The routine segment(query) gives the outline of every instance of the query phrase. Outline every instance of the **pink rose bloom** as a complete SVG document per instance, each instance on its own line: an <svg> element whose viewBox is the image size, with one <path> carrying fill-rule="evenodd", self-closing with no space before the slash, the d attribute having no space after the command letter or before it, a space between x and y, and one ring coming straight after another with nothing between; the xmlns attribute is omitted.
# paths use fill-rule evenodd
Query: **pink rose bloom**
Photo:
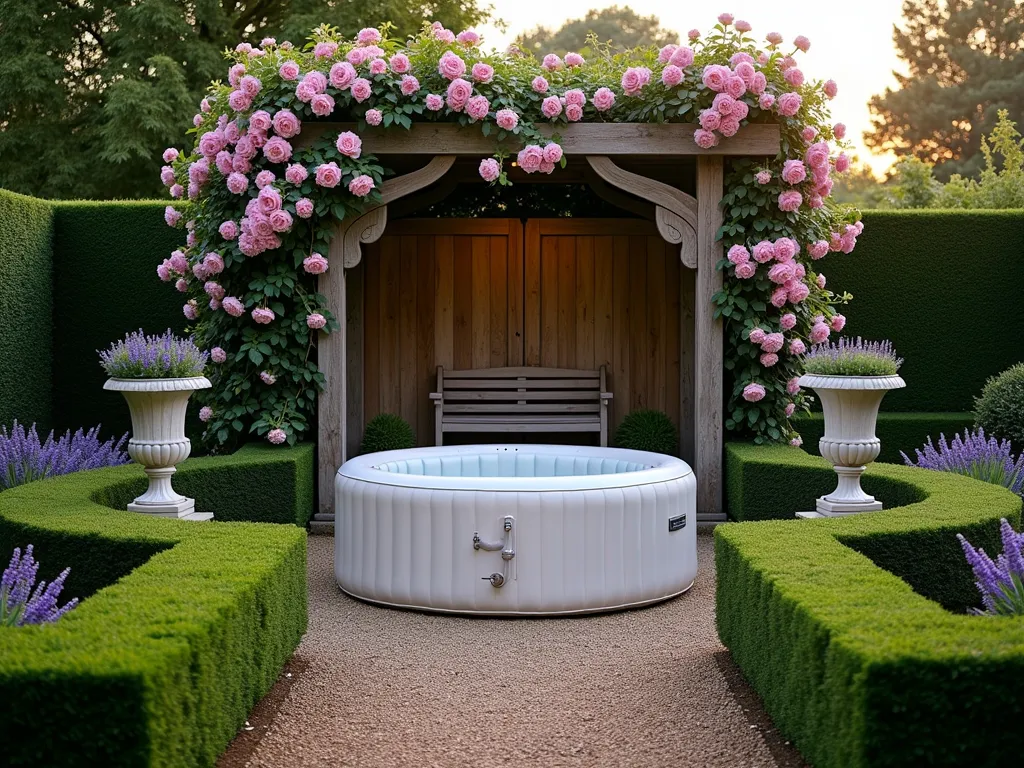
<svg viewBox="0 0 1024 768"><path fill-rule="evenodd" d="M473 80L482 83L488 83L493 79L494 73L493 67L483 62L476 62L473 66L471 71Z"/></svg>
<svg viewBox="0 0 1024 768"><path fill-rule="evenodd" d="M583 108L575 104L570 104L566 106L565 111L566 117L569 122L579 122L583 117Z"/></svg>
<svg viewBox="0 0 1024 768"><path fill-rule="evenodd" d="M308 328L315 330L323 329L327 323L325 316L319 313L312 313L307 315L306 322Z"/></svg>
<svg viewBox="0 0 1024 768"><path fill-rule="evenodd" d="M668 87L675 87L683 80L683 71L678 66L672 65L667 65L662 72L662 83Z"/></svg>
<svg viewBox="0 0 1024 768"><path fill-rule="evenodd" d="M811 145L807 150L805 154L805 160L808 166L814 169L823 169L827 172L828 161L830 152L828 144L823 141Z"/></svg>
<svg viewBox="0 0 1024 768"><path fill-rule="evenodd" d="M562 65L562 61L556 54L550 53L543 57L542 63L541 67L548 71L555 71L561 69Z"/></svg>
<svg viewBox="0 0 1024 768"><path fill-rule="evenodd" d="M775 103L775 99L773 95L766 93L762 93L759 98L759 107L763 110L767 110L771 108Z"/></svg>
<svg viewBox="0 0 1024 768"><path fill-rule="evenodd" d="M839 332L843 330L846 324L846 318L841 314L835 314L831 319L831 329L834 331Z"/></svg>
<svg viewBox="0 0 1024 768"><path fill-rule="evenodd" d="M286 210L276 210L269 215L269 221L274 232L281 233L289 231L293 223L291 215Z"/></svg>
<svg viewBox="0 0 1024 768"><path fill-rule="evenodd" d="M271 430L267 434L267 439L271 444L278 445L283 444L287 439L287 433L282 429L276 428Z"/></svg>
<svg viewBox="0 0 1024 768"><path fill-rule="evenodd" d="M759 327L754 327L749 334L749 339L752 343L760 346L764 341L767 335L765 331Z"/></svg>
<svg viewBox="0 0 1024 768"><path fill-rule="evenodd" d="M298 185L305 181L308 176L308 171L302 164L292 164L287 167L285 174L285 179L290 183Z"/></svg>
<svg viewBox="0 0 1024 768"><path fill-rule="evenodd" d="M225 150L223 150L216 155L215 163L218 169L223 175L227 176L234 170L233 163L233 157L231 153Z"/></svg>
<svg viewBox="0 0 1024 768"><path fill-rule="evenodd" d="M675 48L667 62L677 67L684 69L692 64L694 60L694 52L689 46L680 46Z"/></svg>
<svg viewBox="0 0 1024 768"><path fill-rule="evenodd" d="M319 42L314 47L314 56L317 58L328 58L334 55L338 49L338 44L334 42Z"/></svg>
<svg viewBox="0 0 1024 768"><path fill-rule="evenodd" d="M477 95L469 99L466 105L466 114L474 121L486 119L490 109L490 104L486 97L482 95Z"/></svg>
<svg viewBox="0 0 1024 768"><path fill-rule="evenodd" d="M372 56L368 48L355 48L350 50L346 56L347 63L348 63L355 67L360 66Z"/></svg>
<svg viewBox="0 0 1024 768"><path fill-rule="evenodd" d="M286 162L291 158L292 152L292 146L287 140L279 136L275 136L267 141L263 148L263 154L271 163L282 163Z"/></svg>
<svg viewBox="0 0 1024 768"><path fill-rule="evenodd" d="M340 133L336 141L336 147L339 153L351 158L356 159L360 157L361 151L361 140L359 136L353 132L349 131L345 131Z"/></svg>
<svg viewBox="0 0 1024 768"><path fill-rule="evenodd" d="M787 212L792 212L798 210L803 200L801 193L796 190L786 190L779 195L778 202L780 210Z"/></svg>
<svg viewBox="0 0 1024 768"><path fill-rule="evenodd" d="M746 21L742 20L737 20L735 23L735 27L739 32L745 33L751 31L752 27L750 23Z"/></svg>
<svg viewBox="0 0 1024 768"><path fill-rule="evenodd" d="M695 28L688 30L687 36L689 40L694 41L698 40L700 37L700 31Z"/></svg>
<svg viewBox="0 0 1024 768"><path fill-rule="evenodd" d="M369 175L362 174L357 176L349 183L348 188L349 192L358 197L366 197L375 186L373 179Z"/></svg>
<svg viewBox="0 0 1024 768"><path fill-rule="evenodd" d="M273 130L280 136L284 138L290 138L300 133L301 129L301 123L297 117L289 110L280 110L273 116Z"/></svg>
<svg viewBox="0 0 1024 768"><path fill-rule="evenodd" d="M802 35L800 35L794 39L793 43L798 49L805 53L809 50L810 42L808 38Z"/></svg>
<svg viewBox="0 0 1024 768"><path fill-rule="evenodd" d="M776 32L770 32L766 35L766 39L770 44L773 47L783 42L783 37L780 33Z"/></svg>
<svg viewBox="0 0 1024 768"><path fill-rule="evenodd" d="M238 234L238 226L234 221L226 220L220 224L218 230L221 236L226 240L234 240Z"/></svg>
<svg viewBox="0 0 1024 768"><path fill-rule="evenodd" d="M446 51L439 59L438 68L439 73L450 81L460 77L466 72L466 65L462 58L450 51Z"/></svg>
<svg viewBox="0 0 1024 768"><path fill-rule="evenodd" d="M818 132L817 128L810 126L805 126L801 132L801 136L804 141L808 143L813 142L816 137Z"/></svg>
<svg viewBox="0 0 1024 768"><path fill-rule="evenodd" d="M753 277L756 272L756 265L752 262L746 262L737 265L735 268L735 274L737 278L746 279Z"/></svg>
<svg viewBox="0 0 1024 768"><path fill-rule="evenodd" d="M760 170L755 176L756 182L760 185L764 185L768 184L771 180L772 176L770 171L764 170Z"/></svg>
<svg viewBox="0 0 1024 768"><path fill-rule="evenodd" d="M301 218L306 219L310 218L314 211L314 206L311 200L307 198L300 198L295 204L296 214Z"/></svg>
<svg viewBox="0 0 1024 768"><path fill-rule="evenodd" d="M794 278L794 268L790 262L780 262L773 265L768 272L768 277L771 282L781 285Z"/></svg>
<svg viewBox="0 0 1024 768"><path fill-rule="evenodd" d="M222 272L224 268L224 262L222 257L216 252L210 252L205 255L203 259L203 263L208 274L214 275Z"/></svg>
<svg viewBox="0 0 1024 768"><path fill-rule="evenodd" d="M835 164L835 170L839 173L844 173L850 168L850 159L845 153L841 153L836 157Z"/></svg>
<svg viewBox="0 0 1024 768"><path fill-rule="evenodd" d="M746 91L746 85L741 77L734 75L729 77L726 83L726 91L734 98L739 99Z"/></svg>
<svg viewBox="0 0 1024 768"><path fill-rule="evenodd" d="M468 47L476 46L481 40L481 36L474 30L464 30L456 35L456 40L460 43Z"/></svg>
<svg viewBox="0 0 1024 768"><path fill-rule="evenodd" d="M400 89L403 95L410 96L418 92L420 88L420 84L416 77L410 75L406 75L402 77L400 84Z"/></svg>
<svg viewBox="0 0 1024 768"><path fill-rule="evenodd" d="M198 316L198 306L195 299L190 299L183 307L183 313L186 318L190 320L195 320Z"/></svg>
<svg viewBox="0 0 1024 768"><path fill-rule="evenodd" d="M759 343L762 351L770 353L776 353L781 350L785 342L784 335L779 332L773 332L765 335L764 339Z"/></svg>
<svg viewBox="0 0 1024 768"><path fill-rule="evenodd" d="M362 28L357 35L357 41L358 45L363 46L373 45L380 42L382 38L381 34L377 29L371 28Z"/></svg>
<svg viewBox="0 0 1024 768"><path fill-rule="evenodd" d="M317 275L322 274L328 270L328 260L319 253L314 252L303 260L303 268L307 273Z"/></svg>
<svg viewBox="0 0 1024 768"><path fill-rule="evenodd" d="M799 282L787 289L787 300L793 304L798 304L808 297L810 290L804 283Z"/></svg>
<svg viewBox="0 0 1024 768"><path fill-rule="evenodd" d="M310 82L303 80L296 86L295 93L298 100L304 103L309 103L317 94L315 87Z"/></svg>
<svg viewBox="0 0 1024 768"><path fill-rule="evenodd" d="M825 256L829 249L829 242L822 240L818 240L808 246L808 252L812 259L819 259Z"/></svg>
<svg viewBox="0 0 1024 768"><path fill-rule="evenodd" d="M276 377L268 371L262 371L260 374L260 378L264 384L271 385L276 382Z"/></svg>
<svg viewBox="0 0 1024 768"><path fill-rule="evenodd" d="M801 160L787 160L784 164L782 175L783 180L790 184L798 184L804 181L807 175L805 166Z"/></svg>
<svg viewBox="0 0 1024 768"><path fill-rule="evenodd" d="M161 181L166 186L172 186L175 182L175 177L173 169L171 166L163 166L161 170Z"/></svg>
<svg viewBox="0 0 1024 768"><path fill-rule="evenodd" d="M753 81L756 71L753 65L750 61L744 60L735 65L735 75L741 78L748 90ZM740 56L745 56L748 60L750 57L746 54L740 53L733 56L734 59Z"/></svg>
<svg viewBox="0 0 1024 768"><path fill-rule="evenodd" d="M773 353L764 353L759 357L760 364L764 367L771 367L777 364L779 358L777 354Z"/></svg>
<svg viewBox="0 0 1024 768"><path fill-rule="evenodd" d="M370 109L365 112L364 118L368 125L373 126L379 126L383 120L383 115L381 111L376 109Z"/></svg>
<svg viewBox="0 0 1024 768"><path fill-rule="evenodd" d="M487 158L481 161L479 168L479 174L486 182L494 182L500 175L500 166L496 159L492 158Z"/></svg>
<svg viewBox="0 0 1024 768"><path fill-rule="evenodd" d="M790 238L786 237L782 237L777 239L774 244L774 252L776 260L780 262L787 262L793 259L799 249L797 242Z"/></svg>
<svg viewBox="0 0 1024 768"><path fill-rule="evenodd" d="M266 133L271 129L272 125L270 114L264 110L257 110L250 115L249 126L250 132Z"/></svg>
<svg viewBox="0 0 1024 768"><path fill-rule="evenodd" d="M795 411L796 407L794 403L791 402L786 405L784 411L787 418L792 416Z"/></svg>
<svg viewBox="0 0 1024 768"><path fill-rule="evenodd" d="M794 313L785 313L780 319L780 324L783 329L790 330L796 326L797 319Z"/></svg>
<svg viewBox="0 0 1024 768"><path fill-rule="evenodd" d="M759 263L766 263L775 258L775 246L769 240L762 240L753 246L752 251L752 255L755 261Z"/></svg>
<svg viewBox="0 0 1024 768"><path fill-rule="evenodd" d="M792 87L800 87L804 82L804 76L801 70L795 67L788 69L784 72L784 78Z"/></svg>
<svg viewBox="0 0 1024 768"><path fill-rule="evenodd" d="M254 321L259 324L270 324L275 318L275 314L272 310L265 308L254 308L251 313L251 316Z"/></svg>
<svg viewBox="0 0 1024 768"><path fill-rule="evenodd" d="M234 194L241 194L245 192L248 187L248 180L246 176L240 173L232 172L227 179L227 188Z"/></svg>
<svg viewBox="0 0 1024 768"><path fill-rule="evenodd" d="M370 82L364 78L356 78L352 83L350 87L350 92L357 103L361 103L372 95L372 87Z"/></svg>
<svg viewBox="0 0 1024 768"><path fill-rule="evenodd" d="M518 115L512 109L501 109L496 114L496 123L502 130L511 131L518 125L519 119Z"/></svg>
<svg viewBox="0 0 1024 768"><path fill-rule="evenodd" d="M411 64L407 56L402 53L395 53L389 60L389 64L392 71L398 74L403 74L409 72L411 68Z"/></svg>
<svg viewBox="0 0 1024 768"><path fill-rule="evenodd" d="M172 206L166 206L164 216L166 224L171 227L175 227L180 221L183 215Z"/></svg>
<svg viewBox="0 0 1024 768"><path fill-rule="evenodd" d="M178 150L174 148L168 148L164 150L162 156L164 163L172 163L178 158L179 154Z"/></svg>
<svg viewBox="0 0 1024 768"><path fill-rule="evenodd" d="M229 107L236 112L242 112L248 109L251 105L253 98L241 90L231 91L228 100Z"/></svg>
<svg viewBox="0 0 1024 768"><path fill-rule="evenodd" d="M729 13L721 13L717 18L720 23L725 26L731 25L734 19L733 14Z"/></svg>
<svg viewBox="0 0 1024 768"><path fill-rule="evenodd" d="M767 87L767 80L765 75L761 72L755 72L748 87L751 93L758 95L762 95Z"/></svg>
<svg viewBox="0 0 1024 768"><path fill-rule="evenodd" d="M240 317L244 312L244 305L235 297L230 296L222 299L222 309L228 314L234 317Z"/></svg>
<svg viewBox="0 0 1024 768"><path fill-rule="evenodd" d="M582 107L586 105L587 100L586 95L581 89L571 89L566 91L563 97L564 99L564 103L568 106L573 105Z"/></svg>
<svg viewBox="0 0 1024 768"><path fill-rule="evenodd" d="M799 448L803 443L801 436L797 435L790 440L790 446Z"/></svg>
<svg viewBox="0 0 1024 768"><path fill-rule="evenodd" d="M387 72L387 62L379 58L371 60L369 70L372 75L379 75Z"/></svg>
<svg viewBox="0 0 1024 768"><path fill-rule="evenodd" d="M213 348L210 352L210 357L213 362L219 364L226 362L226 352L220 347L218 346Z"/></svg>
<svg viewBox="0 0 1024 768"><path fill-rule="evenodd" d="M730 117L734 118L738 121L747 117L749 113L749 106L742 100L733 102L732 111Z"/></svg>
<svg viewBox="0 0 1024 768"><path fill-rule="evenodd" d="M823 321L814 324L809 335L810 341L814 344L819 344L825 342L828 338L830 334L830 329Z"/></svg>
<svg viewBox="0 0 1024 768"><path fill-rule="evenodd" d="M824 93L826 94L827 98L832 99L837 95L838 87L834 80L830 80L826 81L823 87Z"/></svg>
<svg viewBox="0 0 1024 768"><path fill-rule="evenodd" d="M802 99L798 93L794 92L788 92L781 95L778 102L778 111L780 115L787 116L793 116L798 112L802 104Z"/></svg>
<svg viewBox="0 0 1024 768"><path fill-rule="evenodd" d="M294 81L299 77L300 69L298 65L295 61L290 60L283 63L282 64L279 69L279 74L282 79L286 81Z"/></svg>
<svg viewBox="0 0 1024 768"><path fill-rule="evenodd" d="M621 81L621 86L626 94L632 96L637 96L650 81L651 77L651 71L645 67L629 67L623 75Z"/></svg>
<svg viewBox="0 0 1024 768"><path fill-rule="evenodd" d="M448 85L446 101L449 108L457 112L463 110L472 94L472 85L467 81L460 78L456 78Z"/></svg>
<svg viewBox="0 0 1024 768"><path fill-rule="evenodd" d="M549 85L547 80L541 76L537 76L532 80L531 85L532 89L536 92L542 94L547 92Z"/></svg>
<svg viewBox="0 0 1024 768"><path fill-rule="evenodd" d="M549 119L553 119L560 115L562 111L562 105L560 99L556 96L549 96L543 100L541 108L542 114Z"/></svg>
<svg viewBox="0 0 1024 768"><path fill-rule="evenodd" d="M864 227L863 221L859 220L852 225L854 229L857 236L863 233Z"/></svg>
<svg viewBox="0 0 1024 768"><path fill-rule="evenodd" d="M228 79L229 83L232 87L237 88L240 82L241 78L246 72L246 68L244 64L240 63L236 63L229 68ZM239 48L235 49L237 50L241 49L241 45L246 45L250 49L252 48L246 44L240 44Z"/></svg>
<svg viewBox="0 0 1024 768"><path fill-rule="evenodd" d="M718 141L718 137L714 132L701 128L694 131L694 141L701 149L710 149L717 145Z"/></svg>
<svg viewBox="0 0 1024 768"><path fill-rule="evenodd" d="M435 30L434 34L435 38L442 42L448 43L452 43L456 42L456 37L455 33L442 27L441 29Z"/></svg>
<svg viewBox="0 0 1024 768"><path fill-rule="evenodd" d="M543 150L537 145L528 145L517 154L517 162L520 168L526 173L532 173L539 170L544 160Z"/></svg>
<svg viewBox="0 0 1024 768"><path fill-rule="evenodd" d="M559 144L553 142L546 145L543 149L543 158L544 162L555 164L561 161L563 154L563 150Z"/></svg>
<svg viewBox="0 0 1024 768"><path fill-rule="evenodd" d="M349 62L341 62L333 65L329 72L329 80L331 85L339 89L345 89L349 87L356 78L357 74L355 69Z"/></svg>
<svg viewBox="0 0 1024 768"><path fill-rule="evenodd" d="M670 44L663 47L659 50L658 61L663 64L667 64L670 59L673 52L679 47L674 44Z"/></svg>
<svg viewBox="0 0 1024 768"><path fill-rule="evenodd" d="M175 199L179 199L183 196L184 192L184 187L180 184L175 184L171 186L169 192L170 196Z"/></svg>
<svg viewBox="0 0 1024 768"><path fill-rule="evenodd" d="M766 391L762 385L756 383L752 383L745 386L743 390L743 398L749 402L757 402L761 400L765 397Z"/></svg>
<svg viewBox="0 0 1024 768"><path fill-rule="evenodd" d="M225 294L224 288L220 284L215 281L207 281L204 285L204 292L209 296L218 300L223 298Z"/></svg>
<svg viewBox="0 0 1024 768"><path fill-rule="evenodd" d="M283 202L280 193L272 187L268 186L260 189L257 198L259 212L267 216L274 211L281 209Z"/></svg>
<svg viewBox="0 0 1024 768"><path fill-rule="evenodd" d="M793 377L787 381L787 393L794 397L800 390L799 377Z"/></svg>
<svg viewBox="0 0 1024 768"><path fill-rule="evenodd" d="M740 118L734 114L733 115L723 116L720 121L719 130L722 135L726 137L730 137L736 134L740 127Z"/></svg>
<svg viewBox="0 0 1024 768"><path fill-rule="evenodd" d="M796 279L801 280L806 276L806 269L803 264L801 264L798 262L794 262L794 274Z"/></svg>
<svg viewBox="0 0 1024 768"><path fill-rule="evenodd" d="M613 92L605 86L597 90L594 95L592 101L596 110L602 112L610 110L613 106L615 102L615 97Z"/></svg>
<svg viewBox="0 0 1024 768"><path fill-rule="evenodd" d="M258 148L255 144L252 136L246 135L240 137L235 147L235 153L236 157L240 156L251 159L257 154Z"/></svg>
<svg viewBox="0 0 1024 768"><path fill-rule="evenodd" d="M567 67L573 68L581 66L585 63L584 57L578 53L574 52L568 52L565 57L564 62Z"/></svg>
<svg viewBox="0 0 1024 768"><path fill-rule="evenodd" d="M836 123L833 127L833 134L837 140L841 140L845 137L846 133L846 128L845 124L841 123Z"/></svg>
<svg viewBox="0 0 1024 768"><path fill-rule="evenodd" d="M177 291L184 293L188 291L188 281L184 278L180 278L175 282L175 287Z"/></svg>
<svg viewBox="0 0 1024 768"><path fill-rule="evenodd" d="M441 110L444 105L444 100L440 95L434 94L428 94L425 99L425 105L427 109L435 112Z"/></svg>
<svg viewBox="0 0 1024 768"><path fill-rule="evenodd" d="M806 347L803 341L799 339L795 339L790 342L788 349L789 354L796 356L803 355L806 351Z"/></svg>
<svg viewBox="0 0 1024 768"><path fill-rule="evenodd" d="M183 252L179 250L174 250L168 262L170 269L179 274L185 274L188 270L188 262Z"/></svg>
<svg viewBox="0 0 1024 768"><path fill-rule="evenodd" d="M777 308L781 308L788 300L788 290L783 286L779 286L773 290L770 299L770 303Z"/></svg>
<svg viewBox="0 0 1024 768"><path fill-rule="evenodd" d="M718 112L713 109L705 109L700 112L698 120L700 125L704 130L711 131L717 130L720 126L721 116Z"/></svg>
<svg viewBox="0 0 1024 768"><path fill-rule="evenodd" d="M329 116L333 112L335 105L335 101L330 95L324 94L317 94L312 99L310 103L311 108L314 114L321 117Z"/></svg>
<svg viewBox="0 0 1024 768"><path fill-rule="evenodd" d="M340 183L342 174L340 169L334 161L328 163L319 165L315 170L315 181L318 186L329 188L335 187Z"/></svg>
<svg viewBox="0 0 1024 768"><path fill-rule="evenodd" d="M750 259L750 253L744 246L737 244L731 247L728 252L727 257L732 264L736 265L748 262Z"/></svg>
<svg viewBox="0 0 1024 768"><path fill-rule="evenodd" d="M706 66L702 75L702 81L705 86L715 92L720 92L725 89L729 78L732 74L729 68L720 65L712 64Z"/></svg>

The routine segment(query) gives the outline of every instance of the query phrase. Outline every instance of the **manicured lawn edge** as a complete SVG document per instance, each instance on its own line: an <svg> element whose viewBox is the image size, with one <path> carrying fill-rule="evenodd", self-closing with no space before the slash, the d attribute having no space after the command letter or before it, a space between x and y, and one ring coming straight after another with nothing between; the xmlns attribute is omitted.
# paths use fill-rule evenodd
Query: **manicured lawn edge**
<svg viewBox="0 0 1024 768"><path fill-rule="evenodd" d="M190 523L113 510L102 503L138 483L141 468L129 466L74 474L16 488L0 494L0 553L5 559L13 546L34 543L47 579L68 563L74 567L64 594L89 598L55 625L0 629L0 737L5 765L90 766L211 766L236 733L257 701L268 691L306 629L305 531L296 526L255 523ZM195 494L199 507L219 509L218 472L232 479L243 457L196 459L183 465L178 489ZM192 474L195 488L184 482Z"/></svg>
<svg viewBox="0 0 1024 768"><path fill-rule="evenodd" d="M969 568L965 565L954 534L961 532L991 552L998 551L998 521L1003 516L1020 527L1021 499L1004 489L959 476L878 463L870 467L863 486L890 506L888 510L844 519L771 521L719 526L715 532L717 584L716 602L719 636L759 695L779 730L818 768L926 765L1006 766L1019 757L1017 725L1024 711L1024 618L992 619L949 612L978 602ZM789 503L789 512L812 508L814 497L835 484L826 461L791 448L726 445L729 504L748 510L762 497L774 498L776 512Z"/></svg>

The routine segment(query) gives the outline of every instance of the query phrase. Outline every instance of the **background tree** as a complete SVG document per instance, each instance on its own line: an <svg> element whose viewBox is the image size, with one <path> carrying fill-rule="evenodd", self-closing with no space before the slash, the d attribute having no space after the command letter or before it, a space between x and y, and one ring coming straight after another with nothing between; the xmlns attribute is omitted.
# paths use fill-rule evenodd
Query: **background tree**
<svg viewBox="0 0 1024 768"><path fill-rule="evenodd" d="M517 38L516 43L522 50L530 52L539 57L552 52L561 56L570 50L586 54L588 36L594 34L599 42L610 42L613 49L619 51L640 46L654 45L660 47L670 43L679 43L679 34L662 27L657 16L639 16L629 7L613 6L599 10L590 10L583 19L568 20L560 29L554 30L539 26Z"/></svg>
<svg viewBox="0 0 1024 768"><path fill-rule="evenodd" d="M107 0L101 4L78 0L0 0L0 187L45 198L131 198L159 196L160 151L165 147L181 143L184 129L180 116L196 108L210 81L227 77L223 50L243 41L256 45L267 35L302 45L316 24L335 24L347 35L386 19L394 23L393 36L415 34L425 19L436 20L457 31L489 20L492 8L475 0L423 0L417 3L371 0L357 3L328 0L240 0L226 4L218 0Z"/></svg>
<svg viewBox="0 0 1024 768"><path fill-rule="evenodd" d="M863 134L868 147L893 150L902 157L913 156L935 165L937 178L945 180L955 173L972 176L981 170L980 137L996 123L998 109L1007 109L1012 120L1024 119L1024 2L1017 0L907 0L903 3L904 27L894 27L894 39L899 55L908 65L908 74L895 74L900 87L872 98L873 128Z"/></svg>

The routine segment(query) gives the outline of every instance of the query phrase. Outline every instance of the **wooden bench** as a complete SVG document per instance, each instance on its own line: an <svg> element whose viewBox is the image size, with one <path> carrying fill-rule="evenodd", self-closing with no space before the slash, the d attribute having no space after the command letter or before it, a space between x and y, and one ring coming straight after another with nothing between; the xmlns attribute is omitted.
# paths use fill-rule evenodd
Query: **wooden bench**
<svg viewBox="0 0 1024 768"><path fill-rule="evenodd" d="M600 446L607 446L608 404L613 395L606 390L606 372L604 366L597 370L581 370L534 367L514 367L447 371L440 365L437 370L437 391L429 395L435 404L435 444L443 446L444 432L600 432Z"/></svg>

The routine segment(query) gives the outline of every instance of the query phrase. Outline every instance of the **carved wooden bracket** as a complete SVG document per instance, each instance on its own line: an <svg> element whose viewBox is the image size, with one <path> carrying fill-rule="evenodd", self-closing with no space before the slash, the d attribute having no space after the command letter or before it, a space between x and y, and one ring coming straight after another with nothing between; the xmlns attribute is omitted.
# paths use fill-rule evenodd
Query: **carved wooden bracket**
<svg viewBox="0 0 1024 768"><path fill-rule="evenodd" d="M697 269L697 199L667 184L623 169L606 156L586 155L587 161L596 174L610 185L655 204L655 219L659 233L668 242L680 245L680 256L682 264L689 268Z"/></svg>

